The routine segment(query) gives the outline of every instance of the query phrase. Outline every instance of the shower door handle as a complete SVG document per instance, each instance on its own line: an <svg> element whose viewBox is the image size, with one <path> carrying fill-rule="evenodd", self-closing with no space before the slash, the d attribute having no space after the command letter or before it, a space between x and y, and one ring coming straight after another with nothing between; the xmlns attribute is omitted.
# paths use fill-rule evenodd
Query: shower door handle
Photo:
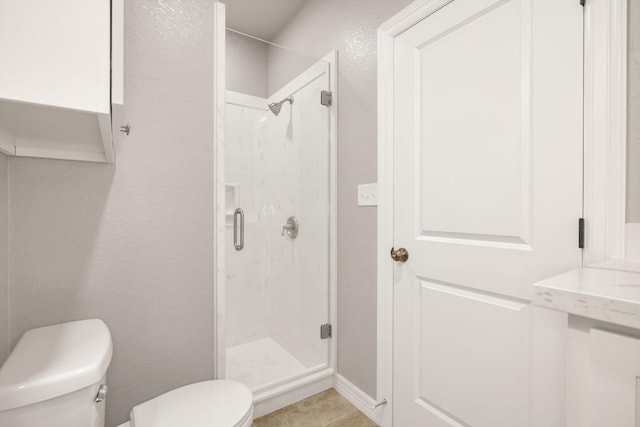
<svg viewBox="0 0 640 427"><path fill-rule="evenodd" d="M241 208L237 208L234 212L234 247L236 251L241 251L244 247L244 213Z"/></svg>

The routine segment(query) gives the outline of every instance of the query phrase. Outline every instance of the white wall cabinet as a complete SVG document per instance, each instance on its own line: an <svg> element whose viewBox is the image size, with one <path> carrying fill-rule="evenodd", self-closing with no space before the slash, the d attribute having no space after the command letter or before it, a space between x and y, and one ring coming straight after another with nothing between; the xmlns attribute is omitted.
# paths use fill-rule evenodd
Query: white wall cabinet
<svg viewBox="0 0 640 427"><path fill-rule="evenodd" d="M0 0L0 151L7 155L114 163L114 144L120 135L121 118L123 103L123 0Z"/></svg>

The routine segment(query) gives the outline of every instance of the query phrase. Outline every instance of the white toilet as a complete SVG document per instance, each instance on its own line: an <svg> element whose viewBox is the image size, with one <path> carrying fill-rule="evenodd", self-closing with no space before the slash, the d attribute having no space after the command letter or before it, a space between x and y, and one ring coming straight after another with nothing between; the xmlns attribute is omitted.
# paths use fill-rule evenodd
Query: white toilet
<svg viewBox="0 0 640 427"><path fill-rule="evenodd" d="M112 341L107 327L101 320L93 319L50 326L29 330L22 337L0 369L0 427L103 427L106 389L106 372L112 358Z"/></svg>
<svg viewBox="0 0 640 427"><path fill-rule="evenodd" d="M253 402L252 393L249 388L240 383L223 380L215 380L196 383L175 389L134 407L130 416L130 421L118 427L175 427L179 426L200 427L251 427L253 420Z"/></svg>
<svg viewBox="0 0 640 427"><path fill-rule="evenodd" d="M112 340L108 329L102 320L92 319L28 330L22 337L0 370L0 427L104 427L104 416L106 392L106 372L112 358ZM121 427L250 427L253 420L252 392L245 386L232 381L216 380L197 383L178 388L148 401L133 408L130 421Z"/></svg>

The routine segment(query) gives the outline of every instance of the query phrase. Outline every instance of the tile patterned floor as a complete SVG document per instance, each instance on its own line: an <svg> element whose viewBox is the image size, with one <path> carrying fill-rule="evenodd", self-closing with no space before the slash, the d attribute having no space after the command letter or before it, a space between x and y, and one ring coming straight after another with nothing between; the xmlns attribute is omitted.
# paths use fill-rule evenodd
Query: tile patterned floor
<svg viewBox="0 0 640 427"><path fill-rule="evenodd" d="M259 418L254 421L253 427L373 427L378 426L333 389L331 389Z"/></svg>

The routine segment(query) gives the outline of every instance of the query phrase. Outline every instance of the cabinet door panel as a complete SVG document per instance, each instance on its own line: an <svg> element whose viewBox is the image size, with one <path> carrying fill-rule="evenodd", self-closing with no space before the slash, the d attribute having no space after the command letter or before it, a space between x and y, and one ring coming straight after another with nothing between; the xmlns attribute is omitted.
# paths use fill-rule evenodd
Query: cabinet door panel
<svg viewBox="0 0 640 427"><path fill-rule="evenodd" d="M110 109L110 0L0 0L0 88L0 98L18 101L108 114Z"/></svg>
<svg viewBox="0 0 640 427"><path fill-rule="evenodd" d="M637 427L640 422L638 416L640 409L639 401L640 379L640 339L596 329L592 329L590 333L590 341L591 401L589 405L590 414L589 418L591 427L604 426L629 427Z"/></svg>

